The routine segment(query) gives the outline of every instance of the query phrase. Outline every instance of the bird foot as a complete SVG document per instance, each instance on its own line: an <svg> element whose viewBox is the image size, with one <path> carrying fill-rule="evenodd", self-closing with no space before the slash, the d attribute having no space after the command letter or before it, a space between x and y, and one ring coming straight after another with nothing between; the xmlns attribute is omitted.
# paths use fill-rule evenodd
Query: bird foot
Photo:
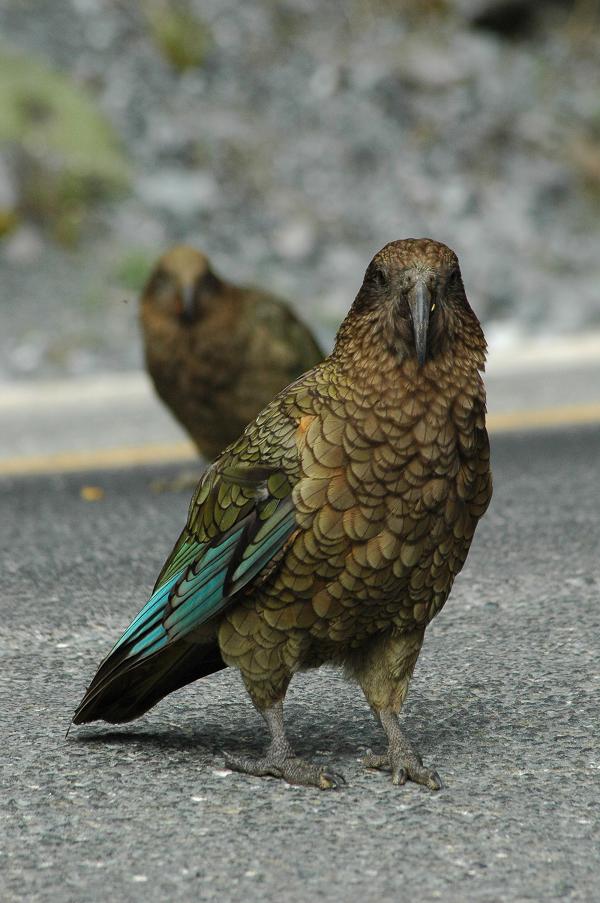
<svg viewBox="0 0 600 903"><path fill-rule="evenodd" d="M388 770L392 771L392 784L397 785L403 785L409 780L427 787L432 790L439 790L443 786L437 771L424 766L418 753L405 754L401 752L390 749L387 753L378 755L368 750L366 755L363 759L363 763L367 768Z"/></svg>
<svg viewBox="0 0 600 903"><path fill-rule="evenodd" d="M236 756L225 753L226 766L235 771L256 776L273 776L284 780L288 783L293 785L314 786L324 790L336 789L346 783L344 776L325 766L320 766L287 753L283 755L270 755L268 751L264 757L257 758L250 756Z"/></svg>

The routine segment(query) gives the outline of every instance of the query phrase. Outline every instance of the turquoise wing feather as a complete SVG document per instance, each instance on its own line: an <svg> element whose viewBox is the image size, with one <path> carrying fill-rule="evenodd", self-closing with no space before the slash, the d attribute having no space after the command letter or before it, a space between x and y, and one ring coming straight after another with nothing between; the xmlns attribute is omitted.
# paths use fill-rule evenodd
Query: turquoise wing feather
<svg viewBox="0 0 600 903"><path fill-rule="evenodd" d="M111 656L120 651L126 652L127 658L146 658L205 623L225 608L236 593L251 581L281 548L295 528L295 517L290 497L260 526L253 536L248 517L215 542L208 544L190 543L188 549L189 564L185 564L165 583L158 588L112 650Z"/></svg>
<svg viewBox="0 0 600 903"><path fill-rule="evenodd" d="M193 499L187 526L166 563L151 597L123 634L100 667L74 717L76 724L109 686L127 673L164 652L181 647L180 641L231 605L239 591L251 584L281 551L297 526L290 485L281 476L281 472L263 469L235 482L221 479L221 474L207 475ZM229 526L223 532L218 529L223 522Z"/></svg>

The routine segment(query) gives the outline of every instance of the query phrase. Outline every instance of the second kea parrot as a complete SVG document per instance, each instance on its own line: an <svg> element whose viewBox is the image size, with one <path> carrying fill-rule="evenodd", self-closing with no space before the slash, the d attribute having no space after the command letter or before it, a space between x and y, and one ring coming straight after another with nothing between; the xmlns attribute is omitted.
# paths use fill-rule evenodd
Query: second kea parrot
<svg viewBox="0 0 600 903"><path fill-rule="evenodd" d="M147 367L158 395L191 437L203 457L210 461L241 434L243 429L276 394L294 379L321 361L324 355L310 330L284 301L261 289L237 286L217 274L204 253L185 245L178 245L166 252L156 264L142 293L140 304L140 319Z"/></svg>

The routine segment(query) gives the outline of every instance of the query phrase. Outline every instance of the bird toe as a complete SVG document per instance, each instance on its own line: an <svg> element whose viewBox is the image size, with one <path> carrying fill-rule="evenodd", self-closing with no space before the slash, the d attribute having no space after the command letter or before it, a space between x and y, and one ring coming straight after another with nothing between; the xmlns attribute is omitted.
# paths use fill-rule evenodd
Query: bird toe
<svg viewBox="0 0 600 903"><path fill-rule="evenodd" d="M258 758L250 756L241 756L230 754L225 751L224 756L225 763L227 767L234 771L249 775L262 777L267 776L282 777L282 771L274 761L266 757Z"/></svg>
<svg viewBox="0 0 600 903"><path fill-rule="evenodd" d="M224 752L226 766L234 771L258 777L270 776L282 779L293 785L313 786L323 790L332 790L337 789L346 783L345 777L339 772L327 767L322 767L294 756L276 756L269 753L265 756L257 758L252 756L236 755Z"/></svg>
<svg viewBox="0 0 600 903"><path fill-rule="evenodd" d="M319 779L319 787L323 790L332 790L339 789L342 785L346 785L347 781L342 773L329 770L322 770Z"/></svg>
<svg viewBox="0 0 600 903"><path fill-rule="evenodd" d="M374 754L371 750L367 750L367 754L362 759L363 764L367 769L387 770L392 772L392 785L401 787L409 781L425 786L434 791L441 789L443 785L437 771L423 766L421 756L415 752L408 756L394 753Z"/></svg>
<svg viewBox="0 0 600 903"><path fill-rule="evenodd" d="M415 768L411 767L408 769L408 778L413 782L424 786L433 791L440 790L443 786L442 782L436 770L421 765Z"/></svg>
<svg viewBox="0 0 600 903"><path fill-rule="evenodd" d="M368 769L391 769L389 754L375 754L369 748L361 763Z"/></svg>
<svg viewBox="0 0 600 903"><path fill-rule="evenodd" d="M434 769L428 769L429 773L427 785L430 789L435 791L439 790L443 788L443 784L439 775Z"/></svg>

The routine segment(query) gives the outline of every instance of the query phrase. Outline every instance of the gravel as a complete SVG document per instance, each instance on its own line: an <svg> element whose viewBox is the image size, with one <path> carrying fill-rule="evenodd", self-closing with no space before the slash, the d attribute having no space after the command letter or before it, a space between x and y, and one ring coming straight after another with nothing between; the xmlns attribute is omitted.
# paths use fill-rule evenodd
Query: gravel
<svg viewBox="0 0 600 903"><path fill-rule="evenodd" d="M339 6L308 0L248 0L193 0L189 5L211 36L203 65L178 73L161 54L149 36L142 5L103 0L39 0L34 17L27 4L9 2L0 6L0 30L10 46L46 59L91 93L114 127L135 173L130 193L119 202L95 211L79 248L70 252L55 247L28 222L0 245L0 277L6 297L6 325L0 343L0 379L130 368L139 363L139 347L123 338L121 301L135 299L135 290L122 279L123 260L138 253L148 264L169 243L184 240L203 246L229 277L261 283L291 298L307 319L333 326L344 316L372 253L391 238L427 234L448 242L461 256L467 288L494 341L510 342L525 333L577 332L600 322L596 64L598 49L595 4L542 4L530 37L514 40L472 24L459 2L407 4L403 15L383 0Z"/></svg>

